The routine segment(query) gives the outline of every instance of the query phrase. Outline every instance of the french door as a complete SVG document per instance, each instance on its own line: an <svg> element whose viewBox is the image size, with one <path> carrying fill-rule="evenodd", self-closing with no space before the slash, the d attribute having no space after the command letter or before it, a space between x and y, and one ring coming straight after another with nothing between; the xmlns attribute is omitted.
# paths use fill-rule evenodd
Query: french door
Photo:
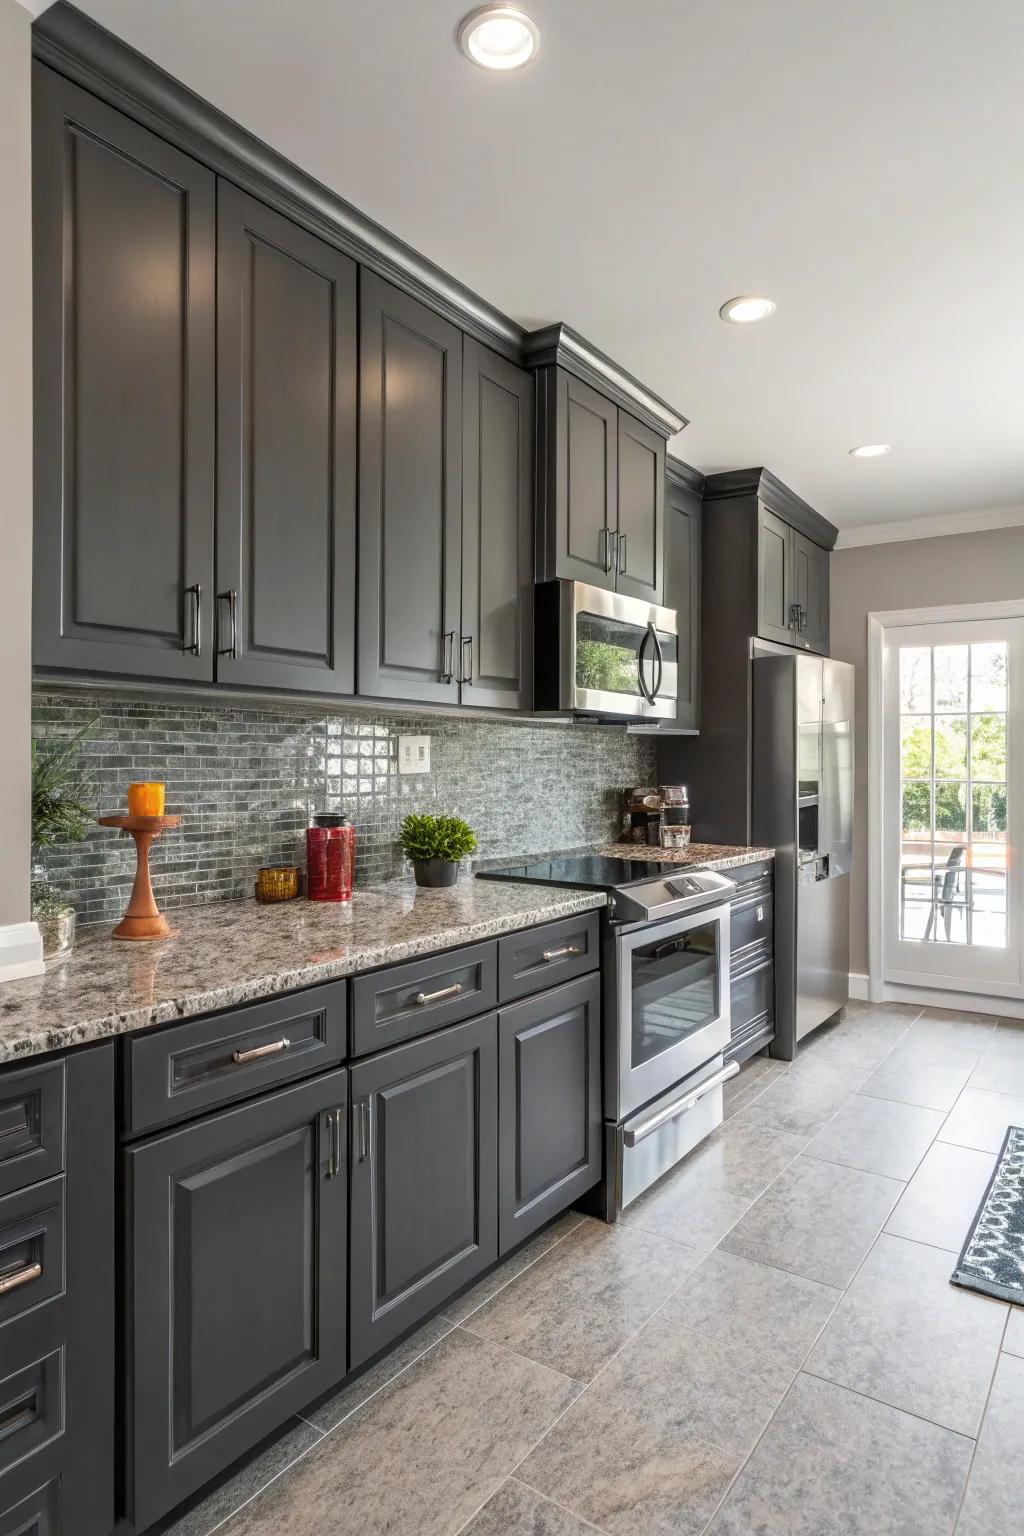
<svg viewBox="0 0 1024 1536"><path fill-rule="evenodd" d="M1022 876L1018 853L1024 824L1024 619L996 619L887 629L884 662L884 835L883 956L885 981L1008 993L1022 983Z"/></svg>

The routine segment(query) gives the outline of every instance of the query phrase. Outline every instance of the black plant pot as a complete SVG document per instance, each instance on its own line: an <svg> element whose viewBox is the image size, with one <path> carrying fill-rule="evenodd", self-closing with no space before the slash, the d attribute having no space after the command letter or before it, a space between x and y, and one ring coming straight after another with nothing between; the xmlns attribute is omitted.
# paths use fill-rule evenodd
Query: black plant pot
<svg viewBox="0 0 1024 1536"><path fill-rule="evenodd" d="M422 887L450 887L456 883L459 871L459 862L447 859L437 858L426 860L412 860L416 883Z"/></svg>

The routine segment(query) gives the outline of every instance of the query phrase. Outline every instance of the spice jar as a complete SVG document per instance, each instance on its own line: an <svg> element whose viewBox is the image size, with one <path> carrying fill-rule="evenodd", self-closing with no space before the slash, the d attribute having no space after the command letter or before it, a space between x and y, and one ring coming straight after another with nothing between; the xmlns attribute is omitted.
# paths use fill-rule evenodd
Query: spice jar
<svg viewBox="0 0 1024 1536"><path fill-rule="evenodd" d="M316 815L313 826L306 831L307 857L307 896L310 901L351 902L355 853L355 830L351 821L343 815L325 814Z"/></svg>

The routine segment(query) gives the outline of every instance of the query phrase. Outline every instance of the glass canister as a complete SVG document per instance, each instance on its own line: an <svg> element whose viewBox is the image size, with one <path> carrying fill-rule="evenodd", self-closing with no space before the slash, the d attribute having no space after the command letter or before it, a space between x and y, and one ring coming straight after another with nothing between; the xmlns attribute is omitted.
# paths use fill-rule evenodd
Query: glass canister
<svg viewBox="0 0 1024 1536"><path fill-rule="evenodd" d="M355 828L347 817L327 813L314 816L314 824L306 831L307 859L307 897L312 901L351 902L355 856Z"/></svg>

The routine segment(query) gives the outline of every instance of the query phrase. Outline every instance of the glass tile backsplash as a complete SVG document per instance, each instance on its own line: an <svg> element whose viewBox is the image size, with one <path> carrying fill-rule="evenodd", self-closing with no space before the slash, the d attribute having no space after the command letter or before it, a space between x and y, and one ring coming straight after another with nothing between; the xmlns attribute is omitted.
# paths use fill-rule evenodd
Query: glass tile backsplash
<svg viewBox="0 0 1024 1536"><path fill-rule="evenodd" d="M95 717L96 724L80 751L96 814L123 809L126 785L133 780L166 780L168 812L182 815L182 825L154 845L152 868L156 899L168 909L251 895L258 866L277 861L304 863L304 831L316 810L339 810L353 818L357 834L356 886L400 876L405 866L395 843L402 818L411 809L456 813L474 826L483 858L513 857L607 840L617 831L620 789L655 777L655 747L648 737L627 735L621 727L396 714L367 709L326 714L311 707L139 702L121 696L40 690L33 699L34 734L39 738L64 737ZM85 842L46 850L42 863L53 883L74 903L82 922L117 920L130 892L134 868L133 843L111 830L96 828ZM398 735L429 735L432 766L427 774L398 774Z"/></svg>

